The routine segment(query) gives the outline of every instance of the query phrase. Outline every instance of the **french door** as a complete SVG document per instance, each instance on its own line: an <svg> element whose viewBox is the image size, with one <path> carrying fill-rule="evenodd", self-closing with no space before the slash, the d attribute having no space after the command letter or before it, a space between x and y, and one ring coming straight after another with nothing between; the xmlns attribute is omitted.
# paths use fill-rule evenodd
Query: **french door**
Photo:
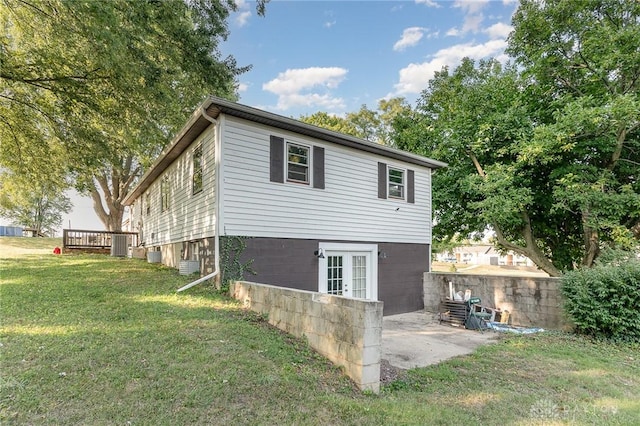
<svg viewBox="0 0 640 426"><path fill-rule="evenodd" d="M341 296L373 300L377 300L377 245L343 244L321 244L320 247L323 251L324 258L320 258L319 271L319 291L324 293Z"/></svg>

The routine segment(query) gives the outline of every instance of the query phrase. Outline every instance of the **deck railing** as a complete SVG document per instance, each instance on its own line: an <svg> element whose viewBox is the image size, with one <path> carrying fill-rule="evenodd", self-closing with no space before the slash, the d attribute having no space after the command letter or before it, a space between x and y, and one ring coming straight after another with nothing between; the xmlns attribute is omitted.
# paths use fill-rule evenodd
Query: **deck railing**
<svg viewBox="0 0 640 426"><path fill-rule="evenodd" d="M113 235L125 235L127 238L127 247L138 247L138 232L132 232L99 231L85 230L63 229L63 247L66 249L110 249L112 245L112 239Z"/></svg>

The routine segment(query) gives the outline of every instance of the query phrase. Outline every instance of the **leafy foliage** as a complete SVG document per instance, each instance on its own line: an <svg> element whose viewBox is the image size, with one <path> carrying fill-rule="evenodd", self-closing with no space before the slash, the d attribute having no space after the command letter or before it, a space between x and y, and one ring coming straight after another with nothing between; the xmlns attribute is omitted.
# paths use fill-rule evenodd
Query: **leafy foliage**
<svg viewBox="0 0 640 426"><path fill-rule="evenodd" d="M441 241L458 234L466 239L492 228L499 246L531 258L543 270L556 276L579 265L591 266L604 246L631 248L638 245L640 234L640 100L639 92L640 72L640 3L617 0L576 2L523 0L515 16L508 50L520 67L502 66L495 61L482 61L477 64L467 58L453 72L445 68L435 75L421 97L416 111L398 117L394 122L397 147L448 161L449 167L435 174L433 180L435 235Z"/></svg>
<svg viewBox="0 0 640 426"><path fill-rule="evenodd" d="M394 130L393 123L396 118L411 111L411 107L406 102L404 98L394 98L387 100L380 100L378 104L378 110L370 110L367 106L363 104L358 112L347 113L345 117L334 116L330 115L325 112L318 112L308 116L302 116L298 119L303 122L346 134L370 141L386 145L393 145L393 134Z"/></svg>
<svg viewBox="0 0 640 426"><path fill-rule="evenodd" d="M572 319L578 332L595 337L611 339L617 341L640 342L640 260L627 253L626 257L620 257L616 260L608 262L599 262L593 267L589 269L584 268L567 273L562 278L562 291L565 298L565 309Z"/></svg>
<svg viewBox="0 0 640 426"><path fill-rule="evenodd" d="M220 236L220 274L221 292L227 293L232 282L245 279L245 274L256 274L251 267L253 259L244 260L242 257L245 250L247 237L239 236Z"/></svg>
<svg viewBox="0 0 640 426"><path fill-rule="evenodd" d="M30 179L8 172L0 174L0 217L9 218L14 224L32 228L37 235L43 234L54 235L56 230L62 224L62 214L70 212L72 207L70 199L64 195L64 185L49 176L43 177L39 175Z"/></svg>
<svg viewBox="0 0 640 426"><path fill-rule="evenodd" d="M21 174L38 165L37 158L48 158L59 162L73 175L76 188L92 195L97 214L109 229L120 229L123 209L121 200L142 170L155 157L197 104L209 93L235 100L236 77L249 67L238 67L233 57L221 58L217 46L227 35L226 19L236 2L207 0L130 1L54 0L32 3L15 0L3 0L0 16L0 139L3 145L0 162L3 166ZM257 10L262 11L265 3L260 1Z"/></svg>

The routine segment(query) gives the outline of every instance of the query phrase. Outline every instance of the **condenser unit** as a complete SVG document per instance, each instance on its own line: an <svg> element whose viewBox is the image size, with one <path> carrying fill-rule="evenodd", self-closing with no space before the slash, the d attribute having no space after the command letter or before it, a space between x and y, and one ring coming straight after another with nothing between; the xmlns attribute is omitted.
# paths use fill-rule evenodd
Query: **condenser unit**
<svg viewBox="0 0 640 426"><path fill-rule="evenodd" d="M127 235L123 234L113 234L111 238L111 256L120 257L126 257L128 253Z"/></svg>

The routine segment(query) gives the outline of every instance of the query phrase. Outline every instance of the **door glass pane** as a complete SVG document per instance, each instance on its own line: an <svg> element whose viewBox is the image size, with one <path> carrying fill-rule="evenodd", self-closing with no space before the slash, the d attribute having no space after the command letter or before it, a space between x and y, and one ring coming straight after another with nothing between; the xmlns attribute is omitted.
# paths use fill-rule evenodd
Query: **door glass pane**
<svg viewBox="0 0 640 426"><path fill-rule="evenodd" d="M343 293L343 256L328 256L327 263L327 294L342 295Z"/></svg>
<svg viewBox="0 0 640 426"><path fill-rule="evenodd" d="M366 298L366 279L367 275L366 256L360 255L352 256L352 296L356 298Z"/></svg>

